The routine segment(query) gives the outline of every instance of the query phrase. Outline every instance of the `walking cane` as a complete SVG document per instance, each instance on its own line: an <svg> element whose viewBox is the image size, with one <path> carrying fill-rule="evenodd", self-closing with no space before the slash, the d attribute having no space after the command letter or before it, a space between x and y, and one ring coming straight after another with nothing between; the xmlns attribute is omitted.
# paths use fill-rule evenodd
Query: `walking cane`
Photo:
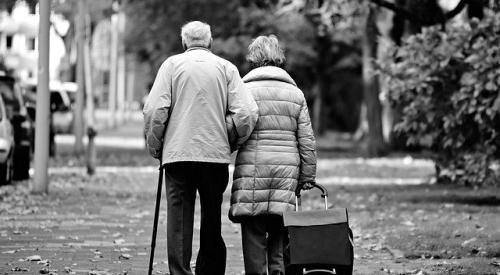
<svg viewBox="0 0 500 275"><path fill-rule="evenodd" d="M157 193L156 201L155 212L153 227L152 239L151 246L150 260L149 263L148 275L152 275L154 257L156 241L157 230L160 205L162 192L163 176L163 168L160 162L159 175Z"/></svg>

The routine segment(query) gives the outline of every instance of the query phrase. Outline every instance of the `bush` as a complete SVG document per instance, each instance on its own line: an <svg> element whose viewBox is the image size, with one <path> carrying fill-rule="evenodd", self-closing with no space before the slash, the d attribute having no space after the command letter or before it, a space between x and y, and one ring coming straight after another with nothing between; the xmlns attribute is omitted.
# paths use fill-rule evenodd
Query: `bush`
<svg viewBox="0 0 500 275"><path fill-rule="evenodd" d="M438 26L425 29L421 33L408 37L400 47L392 46L386 58L379 61L379 72L386 80L389 99L392 105L403 110L402 120L396 125L394 130L406 136L408 145L419 145L430 149L435 155L437 179L441 182L451 182L466 185L481 185L493 183L499 184L492 168L495 161L499 159L500 142L500 15L489 10L482 21L475 20L465 23L450 25L444 33Z"/></svg>

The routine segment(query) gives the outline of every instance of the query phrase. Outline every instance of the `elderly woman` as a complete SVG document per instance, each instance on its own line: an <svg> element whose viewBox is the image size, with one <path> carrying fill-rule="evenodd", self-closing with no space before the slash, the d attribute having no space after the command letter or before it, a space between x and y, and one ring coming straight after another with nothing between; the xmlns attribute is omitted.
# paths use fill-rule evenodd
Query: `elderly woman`
<svg viewBox="0 0 500 275"><path fill-rule="evenodd" d="M275 274L284 274L283 246L285 233L282 217L284 211L294 210L295 197L294 192L297 187L308 188L310 183L315 181L316 165L315 140L305 99L303 93L283 67L285 60L284 54L275 36L260 36L252 42L248 49L247 59L253 68L243 79L247 92L252 94L259 108L259 118L253 132L248 140L240 146L236 159L229 217L234 222L241 223L245 271L247 275Z"/></svg>

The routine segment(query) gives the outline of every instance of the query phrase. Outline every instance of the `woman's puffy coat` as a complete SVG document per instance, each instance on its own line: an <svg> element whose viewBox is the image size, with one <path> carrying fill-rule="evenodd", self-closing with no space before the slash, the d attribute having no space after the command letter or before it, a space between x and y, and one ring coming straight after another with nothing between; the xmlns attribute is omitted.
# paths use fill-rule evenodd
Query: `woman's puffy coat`
<svg viewBox="0 0 500 275"><path fill-rule="evenodd" d="M298 184L315 181L316 165L315 141L306 102L303 94L286 71L277 67L267 66L254 69L243 78L246 90L252 94L259 108L259 118L253 132L250 137L239 149L236 159L232 188L231 205L229 216L232 221L239 222L241 217L268 214L280 215L285 211L294 209L295 199L294 192Z"/></svg>

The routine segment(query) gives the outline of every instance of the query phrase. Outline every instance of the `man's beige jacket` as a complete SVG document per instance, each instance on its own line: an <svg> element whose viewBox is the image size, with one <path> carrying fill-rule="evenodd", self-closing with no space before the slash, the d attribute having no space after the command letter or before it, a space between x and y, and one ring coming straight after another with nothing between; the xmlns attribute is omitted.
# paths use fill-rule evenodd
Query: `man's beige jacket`
<svg viewBox="0 0 500 275"><path fill-rule="evenodd" d="M250 93L246 92L237 68L230 62L215 55L206 48L189 48L186 52L170 57L161 65L143 110L145 126L144 127L148 150L153 157L161 159L163 164L175 162L190 161L220 163L229 163L231 151L229 142L228 131L235 134L239 145L243 144L251 134L258 118L258 111L257 106Z"/></svg>

